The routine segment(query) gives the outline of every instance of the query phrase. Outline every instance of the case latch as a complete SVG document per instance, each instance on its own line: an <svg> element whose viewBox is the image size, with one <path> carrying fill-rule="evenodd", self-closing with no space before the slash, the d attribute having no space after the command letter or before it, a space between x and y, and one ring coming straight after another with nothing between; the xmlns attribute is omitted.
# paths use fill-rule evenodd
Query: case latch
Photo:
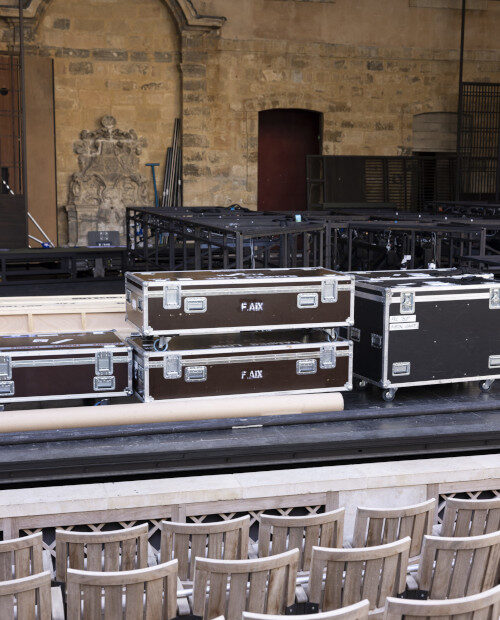
<svg viewBox="0 0 500 620"><path fill-rule="evenodd" d="M349 337L352 341L356 342L360 342L361 336L361 332L359 328L354 327L350 327L349 330Z"/></svg>
<svg viewBox="0 0 500 620"><path fill-rule="evenodd" d="M0 396L14 396L15 392L15 390L14 381L0 381Z"/></svg>
<svg viewBox="0 0 500 620"><path fill-rule="evenodd" d="M181 284L177 282L169 282L164 286L163 297L163 305L164 309L181 309Z"/></svg>
<svg viewBox="0 0 500 620"><path fill-rule="evenodd" d="M167 354L164 358L164 379L177 379L181 378L182 374L182 364L181 355L177 354Z"/></svg>
<svg viewBox="0 0 500 620"><path fill-rule="evenodd" d="M488 367L491 369L495 368L500 368L500 355L490 355L489 358L488 363Z"/></svg>
<svg viewBox="0 0 500 620"><path fill-rule="evenodd" d="M490 290L489 307L491 309L500 309L500 288L493 288Z"/></svg>
<svg viewBox="0 0 500 620"><path fill-rule="evenodd" d="M96 353L95 360L95 374L98 376L108 376L113 374L113 355L111 351L100 351Z"/></svg>
<svg viewBox="0 0 500 620"><path fill-rule="evenodd" d="M395 362L392 366L392 375L395 376L406 376L410 374L411 367L411 363L409 362Z"/></svg>
<svg viewBox="0 0 500 620"><path fill-rule="evenodd" d="M297 306L299 309L310 308L318 308L318 293L299 293L297 296Z"/></svg>
<svg viewBox="0 0 500 620"><path fill-rule="evenodd" d="M400 314L414 314L415 310L415 292L401 292L400 309Z"/></svg>
<svg viewBox="0 0 500 620"><path fill-rule="evenodd" d="M0 380L3 381L10 380L12 377L12 368L11 357L8 355L0 356Z"/></svg>
<svg viewBox="0 0 500 620"><path fill-rule="evenodd" d="M308 375L317 373L317 359L304 359L302 360L297 360L296 365L296 375Z"/></svg>
<svg viewBox="0 0 500 620"><path fill-rule="evenodd" d="M207 378L207 366L192 366L185 368L185 382L204 382Z"/></svg>
<svg viewBox="0 0 500 620"><path fill-rule="evenodd" d="M94 377L93 384L94 391L110 391L115 390L115 384L116 384L114 376L98 376Z"/></svg>
<svg viewBox="0 0 500 620"><path fill-rule="evenodd" d="M371 346L375 348L382 348L382 336L378 334L372 333L371 336Z"/></svg>
<svg viewBox="0 0 500 620"><path fill-rule="evenodd" d="M207 310L207 297L187 297L184 301L184 311L187 313L205 313Z"/></svg>
<svg viewBox="0 0 500 620"><path fill-rule="evenodd" d="M334 344L326 344L320 347L320 369L332 369L336 367L336 349Z"/></svg>
<svg viewBox="0 0 500 620"><path fill-rule="evenodd" d="M322 281L321 290L321 299L322 303L332 303L337 302L338 296L338 280L335 278L327 277Z"/></svg>

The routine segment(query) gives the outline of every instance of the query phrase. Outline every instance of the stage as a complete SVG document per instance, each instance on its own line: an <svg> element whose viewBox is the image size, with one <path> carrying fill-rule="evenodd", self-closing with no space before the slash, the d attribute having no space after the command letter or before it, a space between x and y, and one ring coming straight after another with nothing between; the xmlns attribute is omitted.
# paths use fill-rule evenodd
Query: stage
<svg viewBox="0 0 500 620"><path fill-rule="evenodd" d="M326 464L330 465L380 459L423 458L432 456L463 455L498 451L500 446L500 385L494 385L488 393L482 393L477 384L451 384L438 386L401 389L392 403L384 403L379 390L371 387L345 395L345 411L325 412L261 418L236 418L219 420L17 433L0 436L0 486L6 488L13 484L56 483L68 480L78 481L179 475L248 471L254 468L274 468Z"/></svg>

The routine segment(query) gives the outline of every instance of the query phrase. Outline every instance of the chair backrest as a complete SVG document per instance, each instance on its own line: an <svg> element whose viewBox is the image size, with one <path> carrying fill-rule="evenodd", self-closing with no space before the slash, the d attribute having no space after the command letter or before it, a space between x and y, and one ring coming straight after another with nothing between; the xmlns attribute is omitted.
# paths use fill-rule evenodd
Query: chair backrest
<svg viewBox="0 0 500 620"><path fill-rule="evenodd" d="M406 600L391 598L387 598L384 616L385 620L417 620L421 618L431 618L435 617L441 620L497 620L500 616L500 585L490 590L477 594L461 598L438 601L432 600L421 601L415 600Z"/></svg>
<svg viewBox="0 0 500 620"><path fill-rule="evenodd" d="M0 618L3 620L13 620L17 618L20 620L51 620L51 575L50 570L33 575L17 579L0 582Z"/></svg>
<svg viewBox="0 0 500 620"><path fill-rule="evenodd" d="M496 531L500 529L500 497L486 500L475 500L451 498L446 500L441 531L441 536L452 537L459 537L476 536Z"/></svg>
<svg viewBox="0 0 500 620"><path fill-rule="evenodd" d="M353 541L353 547L377 546L399 540L407 536L411 537L410 558L420 555L423 542L424 535L431 534L436 506L436 500L432 499L425 502L415 505L398 508L379 509L359 507L356 514Z"/></svg>
<svg viewBox="0 0 500 620"><path fill-rule="evenodd" d="M411 539L407 537L401 540L378 546L347 549L330 549L314 547L309 578L309 599L313 610L328 611L351 605L365 599L369 600L371 610L383 607L387 596L396 596L405 590L407 569ZM326 567L326 581L323 589L323 575Z"/></svg>
<svg viewBox="0 0 500 620"><path fill-rule="evenodd" d="M194 577L194 566L196 557L231 560L238 559L244 559L248 557L248 549L250 517L247 515L240 518L212 523L193 524L162 521L161 526L161 561L165 562L175 558L179 563L179 578L184 581L192 581Z"/></svg>
<svg viewBox="0 0 500 620"><path fill-rule="evenodd" d="M369 608L369 600L364 600L347 607L331 611L320 613L293 616L298 620L365 620L368 618ZM243 612L243 620L284 620L282 616Z"/></svg>
<svg viewBox="0 0 500 620"><path fill-rule="evenodd" d="M155 566L128 571L104 572L83 571L71 569L67 570L67 620L95 620L101 617L104 610L104 617L112 619L125 617L129 620L143 620L144 616L149 619L167 620L177 616L177 560Z"/></svg>
<svg viewBox="0 0 500 620"><path fill-rule="evenodd" d="M456 598L475 594L491 588L497 584L497 578L500 555L500 531L480 536L463 538L451 537L425 536L424 543L417 578L419 589L428 591L429 598L436 599Z"/></svg>
<svg viewBox="0 0 500 620"><path fill-rule="evenodd" d="M230 561L196 558L195 566L193 614L208 620L224 615L227 620L240 620L244 610L258 613L283 614L295 601L295 586L299 557L299 549L294 549L278 555L255 559Z"/></svg>
<svg viewBox="0 0 500 620"><path fill-rule="evenodd" d="M122 570L126 571L146 567L148 560L148 524L113 531L84 533L56 529L56 573L58 581L65 581L67 569L114 572Z"/></svg>
<svg viewBox="0 0 500 620"><path fill-rule="evenodd" d="M259 558L282 553L287 550L296 548L300 550L299 570L309 571L313 546L330 547L341 547L343 542L343 531L345 508L340 509L321 514L295 517L296 516L277 516L261 514L260 519L258 549Z"/></svg>
<svg viewBox="0 0 500 620"><path fill-rule="evenodd" d="M20 538L7 540L0 542L0 581L9 581L30 576L42 572L43 568L42 551L42 533L37 533L32 535Z"/></svg>

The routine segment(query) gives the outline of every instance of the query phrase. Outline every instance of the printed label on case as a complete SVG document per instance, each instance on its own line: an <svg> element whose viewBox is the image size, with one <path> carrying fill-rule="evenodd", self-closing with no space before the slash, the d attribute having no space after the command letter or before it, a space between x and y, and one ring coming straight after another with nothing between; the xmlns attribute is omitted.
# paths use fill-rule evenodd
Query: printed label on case
<svg viewBox="0 0 500 620"><path fill-rule="evenodd" d="M412 322L410 323L391 323L390 326L390 331L414 330L419 330L419 322Z"/></svg>
<svg viewBox="0 0 500 620"><path fill-rule="evenodd" d="M242 371L241 372L241 379L244 380L250 380L263 379L263 370L252 370L248 371L244 370Z"/></svg>
<svg viewBox="0 0 500 620"><path fill-rule="evenodd" d="M411 323L416 321L416 315L414 314L412 315L394 315L390 316L390 323Z"/></svg>
<svg viewBox="0 0 500 620"><path fill-rule="evenodd" d="M264 310L264 302L262 301L253 301L251 302L241 302L240 305L240 310L243 312L260 312Z"/></svg>

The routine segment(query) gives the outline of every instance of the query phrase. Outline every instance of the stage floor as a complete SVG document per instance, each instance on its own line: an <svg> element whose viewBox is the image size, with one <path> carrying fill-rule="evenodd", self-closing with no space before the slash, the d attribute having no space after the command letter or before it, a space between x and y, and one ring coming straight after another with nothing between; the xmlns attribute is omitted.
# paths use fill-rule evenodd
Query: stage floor
<svg viewBox="0 0 500 620"><path fill-rule="evenodd" d="M269 468L357 462L382 458L403 458L498 451L500 446L500 385L494 385L489 393L482 393L476 384L450 384L439 386L400 389L393 403L384 403L379 389L370 386L364 390L345 394L345 411L245 419L219 420L49 431L0 435L0 487L48 481L117 479L122 477L183 475Z"/></svg>

